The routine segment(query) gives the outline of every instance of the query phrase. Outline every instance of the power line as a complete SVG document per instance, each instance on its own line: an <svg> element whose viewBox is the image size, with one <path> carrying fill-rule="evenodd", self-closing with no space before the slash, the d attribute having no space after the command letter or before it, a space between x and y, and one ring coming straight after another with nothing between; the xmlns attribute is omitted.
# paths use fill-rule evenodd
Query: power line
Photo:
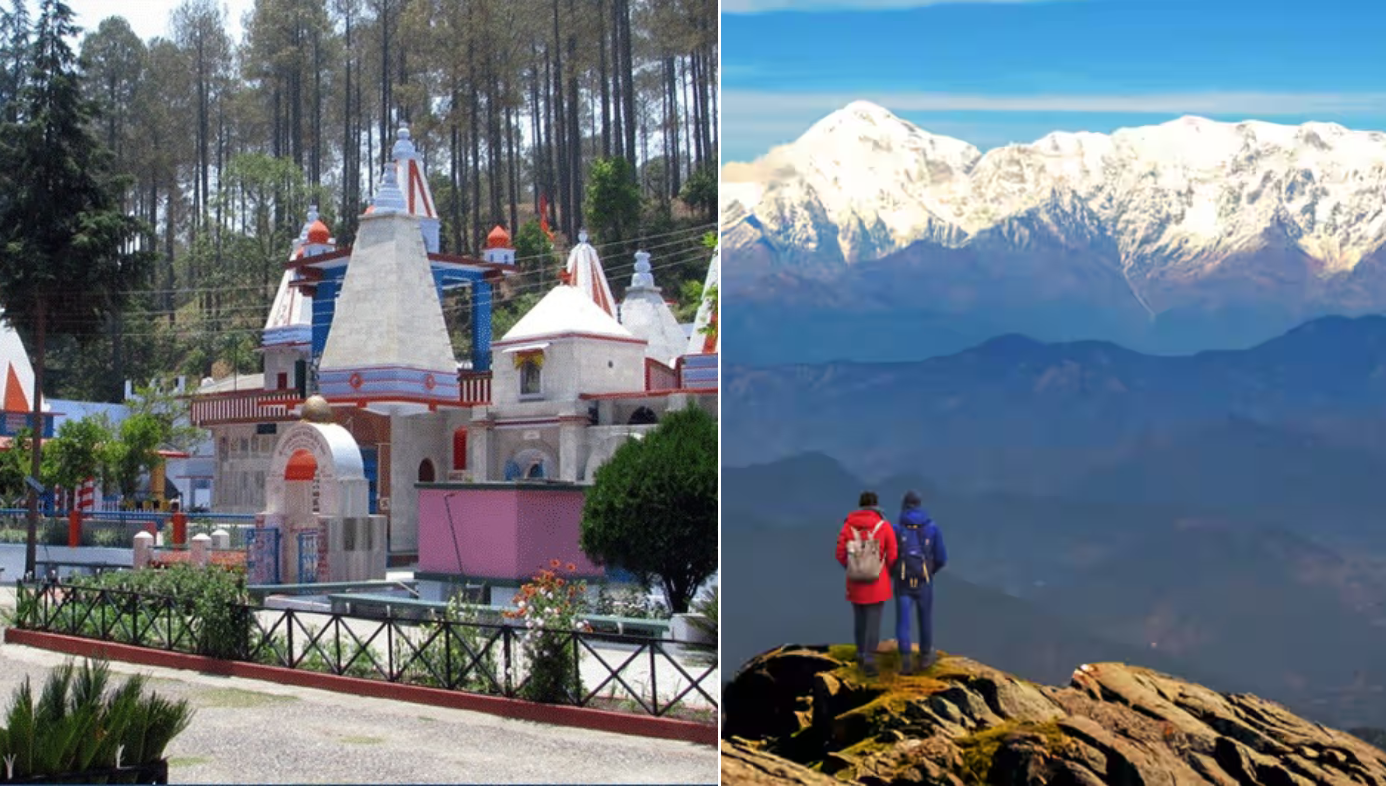
<svg viewBox="0 0 1386 786"><path fill-rule="evenodd" d="M172 338L176 337L193 338L263 333L265 328L253 326L210 328L185 325L150 331L121 331L122 338ZM651 272L682 266L701 259L703 254L687 253L680 257L651 266ZM512 297L519 297L536 291L552 289L558 283L532 282L528 284L511 287L509 292ZM444 314L455 314L470 309L470 304L465 303L454 306L443 306ZM270 306L239 306L234 309L241 312L265 313ZM66 335L79 336L108 336L106 331L96 331L88 333L71 333ZM143 314L159 318L172 314L177 317L177 312L143 312ZM632 262L628 269L635 268Z"/></svg>
<svg viewBox="0 0 1386 786"><path fill-rule="evenodd" d="M614 246L628 246L632 243L642 244L648 241L677 236L683 236L678 239L652 246L637 245L637 250L652 251L693 241L695 237L717 229L717 223L708 223L679 229L630 241L615 241L599 244L589 244L598 250L610 248ZM277 289L277 276L276 282L269 285L259 284L227 286L187 287L177 287L169 289L141 289L119 290L118 294L131 295L150 295L215 293ZM516 264L527 261L553 258L555 254L540 254L515 258Z"/></svg>

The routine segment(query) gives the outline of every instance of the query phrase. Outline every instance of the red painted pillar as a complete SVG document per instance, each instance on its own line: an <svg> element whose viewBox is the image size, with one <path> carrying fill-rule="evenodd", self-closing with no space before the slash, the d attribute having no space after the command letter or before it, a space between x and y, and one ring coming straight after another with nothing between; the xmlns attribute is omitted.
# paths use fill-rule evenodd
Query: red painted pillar
<svg viewBox="0 0 1386 786"><path fill-rule="evenodd" d="M172 531L172 541L174 545L186 545L187 541L186 533L187 525L187 515L176 507L171 517Z"/></svg>
<svg viewBox="0 0 1386 786"><path fill-rule="evenodd" d="M74 508L69 511L68 517L69 523L69 531L68 546L75 548L80 546L81 536L81 513L79 509Z"/></svg>

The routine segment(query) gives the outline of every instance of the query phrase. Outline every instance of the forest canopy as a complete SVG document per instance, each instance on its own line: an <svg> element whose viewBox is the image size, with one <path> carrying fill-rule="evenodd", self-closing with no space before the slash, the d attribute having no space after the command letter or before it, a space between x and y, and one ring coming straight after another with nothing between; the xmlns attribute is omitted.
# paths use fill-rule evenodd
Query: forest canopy
<svg viewBox="0 0 1386 786"><path fill-rule="evenodd" d="M408 125L426 167L442 223L442 252L477 255L491 226L503 224L514 237L521 274L500 291L494 327L498 335L549 286L579 228L589 229L618 297L628 282L637 248L651 252L657 283L688 319L696 307L709 254L702 240L713 231L717 148L717 3L710 0L256 0L236 41L218 0L184 0L170 15L167 35L143 40L115 14L70 41L81 58L81 90L94 107L93 133L113 156L115 173L127 177L120 208L145 226L131 248L151 260L137 280L125 281L124 304L96 334L50 341L46 390L51 396L119 401L125 380L180 374L196 378L259 370L258 339L285 259L314 203L340 245L349 245L401 125ZM0 0L0 114L7 115L33 66L33 0ZM467 351L469 308L464 295L450 295L443 306L461 356Z"/></svg>

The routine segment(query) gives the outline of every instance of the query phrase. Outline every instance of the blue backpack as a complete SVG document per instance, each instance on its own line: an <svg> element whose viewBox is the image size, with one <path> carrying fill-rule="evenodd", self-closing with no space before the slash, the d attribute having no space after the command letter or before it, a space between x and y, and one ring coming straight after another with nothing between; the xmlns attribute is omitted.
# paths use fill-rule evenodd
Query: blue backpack
<svg viewBox="0 0 1386 786"><path fill-rule="evenodd" d="M900 552L897 569L897 580L908 589L917 589L921 583L928 584L931 579L928 564L928 552L931 547L931 539L926 536L925 527L911 525L902 521L901 525Z"/></svg>

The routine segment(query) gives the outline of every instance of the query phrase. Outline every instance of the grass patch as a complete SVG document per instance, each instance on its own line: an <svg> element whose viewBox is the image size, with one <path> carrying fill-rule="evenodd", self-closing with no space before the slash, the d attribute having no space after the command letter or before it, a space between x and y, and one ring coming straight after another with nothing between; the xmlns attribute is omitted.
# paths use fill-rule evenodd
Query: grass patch
<svg viewBox="0 0 1386 786"><path fill-rule="evenodd" d="M1059 750L1065 743L1066 738L1055 722L1036 723L1009 721L960 739L956 741L961 753L960 778L967 784L987 784L994 757L1004 742L1011 737L1024 733L1039 734L1051 750Z"/></svg>
<svg viewBox="0 0 1386 786"><path fill-rule="evenodd" d="M198 694L196 699L197 703L205 707L228 708L245 708L258 707L272 704L299 701L298 697L287 695L265 693L235 688L216 688Z"/></svg>
<svg viewBox="0 0 1386 786"><path fill-rule="evenodd" d="M339 741L346 744L361 745L370 745L381 744L385 742L385 738L368 736L346 736L339 738Z"/></svg>
<svg viewBox="0 0 1386 786"><path fill-rule="evenodd" d="M185 757L170 757L169 764L170 768L179 767L192 767L211 762L213 759L206 757L189 756Z"/></svg>
<svg viewBox="0 0 1386 786"><path fill-rule="evenodd" d="M855 645L838 644L830 646L828 652L829 657L843 661L851 661L855 659L856 655L856 649Z"/></svg>

